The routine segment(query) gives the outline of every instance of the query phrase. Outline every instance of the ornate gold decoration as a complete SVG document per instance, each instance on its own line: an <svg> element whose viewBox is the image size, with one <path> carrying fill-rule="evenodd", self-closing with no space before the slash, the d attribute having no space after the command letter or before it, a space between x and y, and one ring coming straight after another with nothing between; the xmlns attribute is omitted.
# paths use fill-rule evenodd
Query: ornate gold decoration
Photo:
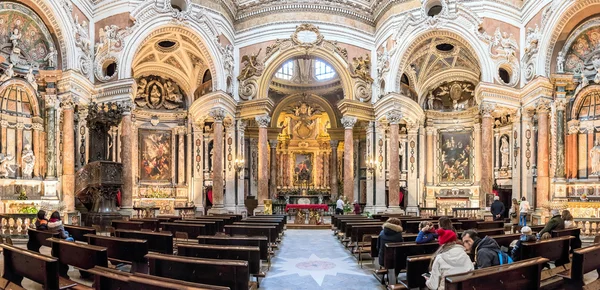
<svg viewBox="0 0 600 290"><path fill-rule="evenodd" d="M264 63L258 59L258 56L262 50L262 47L258 52L254 54L246 55L242 56L241 60L243 64L243 68L242 68L239 76L237 77L238 81L243 81L247 80L252 77L257 76L255 77L261 76L264 69Z"/></svg>
<svg viewBox="0 0 600 290"><path fill-rule="evenodd" d="M353 58L352 67L353 73L359 78L364 81L368 83L372 83L373 79L370 74L371 68L371 62L370 58L368 54L366 54L366 55L363 59L363 56L355 57Z"/></svg>
<svg viewBox="0 0 600 290"><path fill-rule="evenodd" d="M152 109L166 109L171 110L184 107L184 96L180 89L178 84L170 79L165 79L158 76L148 76L146 77L142 77L136 80L137 86L137 90L135 98L135 104L140 107L144 107Z"/></svg>

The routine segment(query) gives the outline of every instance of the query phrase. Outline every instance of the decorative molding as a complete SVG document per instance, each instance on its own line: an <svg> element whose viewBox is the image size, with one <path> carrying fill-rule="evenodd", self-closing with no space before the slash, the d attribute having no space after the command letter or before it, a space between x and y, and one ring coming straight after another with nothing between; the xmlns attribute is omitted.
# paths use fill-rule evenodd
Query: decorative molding
<svg viewBox="0 0 600 290"><path fill-rule="evenodd" d="M345 129L353 129L353 128L356 123L358 119L356 117L348 116L343 116L340 121Z"/></svg>
<svg viewBox="0 0 600 290"><path fill-rule="evenodd" d="M268 128L270 124L271 120L270 116L266 115L261 115L263 116L257 116L256 115L255 120L259 128Z"/></svg>

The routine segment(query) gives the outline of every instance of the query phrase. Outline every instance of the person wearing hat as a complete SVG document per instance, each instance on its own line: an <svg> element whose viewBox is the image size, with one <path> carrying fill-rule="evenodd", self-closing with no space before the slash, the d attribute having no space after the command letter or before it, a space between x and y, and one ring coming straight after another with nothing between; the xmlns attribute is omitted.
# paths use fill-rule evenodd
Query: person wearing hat
<svg viewBox="0 0 600 290"><path fill-rule="evenodd" d="M546 232L550 233L554 230L559 230L564 229L564 221L558 209L552 209L551 212L552 217L548 222L544 228L537 234L538 239Z"/></svg>
<svg viewBox="0 0 600 290"><path fill-rule="evenodd" d="M437 233L440 246L434 255L433 262L431 266L431 272L430 277L424 276L426 280L426 286L430 289L434 289L443 290L445 285L444 280L446 276L456 274L468 272L474 269L473 264L462 246L457 243L457 237L455 232L451 230L438 229Z"/></svg>
<svg viewBox="0 0 600 290"><path fill-rule="evenodd" d="M533 235L532 230L529 226L525 226L521 228L521 235L514 246L511 251L511 256L514 262L522 259L520 254L520 250L522 242L534 242L537 240L535 235Z"/></svg>

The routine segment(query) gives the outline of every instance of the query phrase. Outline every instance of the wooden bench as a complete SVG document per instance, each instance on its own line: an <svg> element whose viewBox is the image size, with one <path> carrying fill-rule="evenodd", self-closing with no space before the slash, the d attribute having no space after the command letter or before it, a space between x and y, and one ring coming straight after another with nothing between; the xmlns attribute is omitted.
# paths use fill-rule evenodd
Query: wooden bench
<svg viewBox="0 0 600 290"><path fill-rule="evenodd" d="M211 245L203 244L205 245L191 245L179 244L177 254L179 256L214 259L239 260L248 262L248 269L249 273L257 278L257 286L260 287L259 278L265 277L265 273L261 271L260 249L258 247L244 246Z"/></svg>
<svg viewBox="0 0 600 290"><path fill-rule="evenodd" d="M28 236L27 249L31 251L38 252L42 246L50 247L51 243L46 239L53 238L59 238L59 233L51 231L39 231L34 229L28 228Z"/></svg>
<svg viewBox="0 0 600 290"><path fill-rule="evenodd" d="M139 222L133 222L122 220L116 220L118 221L113 221L110 223L113 228L120 230L124 230L141 231L142 229L142 225L145 223Z"/></svg>
<svg viewBox="0 0 600 290"><path fill-rule="evenodd" d="M96 234L96 230L92 227L79 226L71 225L64 225L64 229L69 232L69 235L76 241L83 242L87 242L87 238L84 236L87 234Z"/></svg>
<svg viewBox="0 0 600 290"><path fill-rule="evenodd" d="M503 246L509 248L510 248L510 244L515 240L517 240L520 238L521 234L507 234L503 235L497 235L489 236L489 237L494 239L498 244L498 245L502 247Z"/></svg>
<svg viewBox="0 0 600 290"><path fill-rule="evenodd" d="M450 275L445 278L445 290L472 289L528 289L526 290L540 289L540 285L541 271L548 259L542 258L533 258L527 260L499 266L495 266L476 270L461 274Z"/></svg>
<svg viewBox="0 0 600 290"><path fill-rule="evenodd" d="M406 261L408 256L415 256L419 255L432 254L439 248L439 244L435 242L421 244L417 244L412 242L404 242L400 243L386 243L384 251L384 267L388 272L389 285L397 284L396 281L398 273L406 267Z"/></svg>
<svg viewBox="0 0 600 290"><path fill-rule="evenodd" d="M203 284L194 283L171 279L139 273L132 274L103 267L95 267L89 271L95 276L94 283L96 290L113 290L117 289L128 290L170 290L175 289L198 290L227 290L230 288Z"/></svg>
<svg viewBox="0 0 600 290"><path fill-rule="evenodd" d="M108 263L107 248L79 243L75 243L56 238L50 238L52 250L52 256L59 260L59 275L68 279L68 264L84 271L81 272L83 277L87 276L85 271L97 266L107 267Z"/></svg>
<svg viewBox="0 0 600 290"><path fill-rule="evenodd" d="M351 242L352 231L353 227L358 226L367 226L374 227L372 226L379 227L381 232L381 230L383 223L381 222L362 222L358 223L346 223L343 230L339 232L344 234L343 235L344 239L343 238L342 243ZM350 245L349 243L348 246Z"/></svg>
<svg viewBox="0 0 600 290"><path fill-rule="evenodd" d="M199 236L197 237L199 244L229 245L236 246L254 246L259 247L261 260L265 260L270 261L269 249L268 244L268 238L265 236L262 237L258 236L251 237L235 236Z"/></svg>
<svg viewBox="0 0 600 290"><path fill-rule="evenodd" d="M406 279L400 281L399 280L400 284L390 284L387 288L391 290L402 289L423 288L427 288L426 281L421 274L429 272L429 266L431 262L432 255L419 255L417 256L411 256L407 257L406 262Z"/></svg>
<svg viewBox="0 0 600 290"><path fill-rule="evenodd" d="M147 262L144 257L148 252L148 245L146 240L111 237L88 234L84 236L88 238L88 244L97 246L106 247L108 257L111 262L132 264L131 271L133 273L138 272L147 273Z"/></svg>
<svg viewBox="0 0 600 290"><path fill-rule="evenodd" d="M580 248L581 248L582 244L580 237L580 233L581 229L577 228L569 228L571 229L555 230L551 232L552 237L556 237L569 236L575 237L571 240L571 249L574 250Z"/></svg>
<svg viewBox="0 0 600 290"><path fill-rule="evenodd" d="M206 225L202 224L176 223L174 222L172 223L161 223L163 233L164 232L170 232L174 235L179 232L187 233L188 239L194 238L200 235L206 235Z"/></svg>
<svg viewBox="0 0 600 290"><path fill-rule="evenodd" d="M151 275L169 278L179 280L228 287L232 290L255 289L255 284L250 282L250 276L248 266L248 262L244 261L230 260L222 260L198 258L182 257L159 254L149 254L145 256L149 262L149 274Z"/></svg>
<svg viewBox="0 0 600 290"><path fill-rule="evenodd" d="M68 289L77 285L77 283L59 277L59 266L58 259L50 257L31 251L4 244L0 244L3 251L4 264L3 271L3 278L21 287L22 280L26 278L43 285L43 289L47 290Z"/></svg>
<svg viewBox="0 0 600 290"><path fill-rule="evenodd" d="M586 285L584 279L584 275L589 272L600 270L600 244L595 244L591 246L574 250L573 253L570 271L567 271L557 274L564 279L564 284L566 289L582 289L587 290L596 289L600 289L600 278Z"/></svg>
<svg viewBox="0 0 600 290"><path fill-rule="evenodd" d="M505 235L506 233L504 229L505 228L497 228L499 229L494 229L476 230L479 238L483 238L486 236L490 236ZM458 237L462 237L462 235L464 232L465 231L461 231L457 232L457 234Z"/></svg>
<svg viewBox="0 0 600 290"><path fill-rule="evenodd" d="M149 218L145 218L139 219L133 218L128 221L137 222L142 222L142 229L153 231L159 231L160 225L160 221L159 219Z"/></svg>
<svg viewBox="0 0 600 290"><path fill-rule="evenodd" d="M173 234L169 232L148 232L142 231L120 230L116 230L115 233L116 237L123 238L143 240L147 240L148 252L156 252L166 254L173 254Z"/></svg>
<svg viewBox="0 0 600 290"><path fill-rule="evenodd" d="M205 234L208 235L213 235L217 234L218 230L218 227L216 222L215 221L197 220L191 220L187 219L185 220L178 220L174 221L174 223L181 224L201 224L205 226ZM188 237L193 238L193 235Z"/></svg>
<svg viewBox="0 0 600 290"><path fill-rule="evenodd" d="M379 236L377 235L372 235L371 238L371 244L370 251L371 249L370 255L373 259L374 258L378 257L378 246L379 240L378 242ZM418 235L419 234L408 234L404 235L403 233L403 238L404 242L415 242Z"/></svg>
<svg viewBox="0 0 600 290"><path fill-rule="evenodd" d="M242 220L243 219L243 215L239 214L215 214L212 216L221 217L230 217L228 218L233 219L233 222L238 222Z"/></svg>
<svg viewBox="0 0 600 290"><path fill-rule="evenodd" d="M523 260L538 257L542 257L555 262L556 267L569 263L569 252L571 236L566 237L559 237L533 242L523 242L519 250L521 259Z"/></svg>
<svg viewBox="0 0 600 290"><path fill-rule="evenodd" d="M190 219L175 221L176 222L198 223L202 223L211 222L215 224L216 230L218 233L222 233L224 230L225 221L222 219L211 219L193 218L195 219Z"/></svg>
<svg viewBox="0 0 600 290"><path fill-rule="evenodd" d="M477 222L477 228L478 230L495 229L500 228L504 228L504 222L502 221L480 221L482 222Z"/></svg>
<svg viewBox="0 0 600 290"><path fill-rule="evenodd" d="M246 218L239 222L235 222L234 224L241 223L276 223L277 225L278 233L283 234L285 226L285 224L284 220L280 219L276 219L258 218Z"/></svg>
<svg viewBox="0 0 600 290"><path fill-rule="evenodd" d="M274 226L257 226L235 225L225 225L225 231L228 235L235 236L233 235L250 236L266 236L269 240L269 244L273 244L277 238L277 234L276 230Z"/></svg>
<svg viewBox="0 0 600 290"><path fill-rule="evenodd" d="M277 235L276 238L277 239L279 238L279 234L283 232L283 226L278 223L254 222L234 222L233 226L234 225L253 226L270 226L275 227L275 231Z"/></svg>

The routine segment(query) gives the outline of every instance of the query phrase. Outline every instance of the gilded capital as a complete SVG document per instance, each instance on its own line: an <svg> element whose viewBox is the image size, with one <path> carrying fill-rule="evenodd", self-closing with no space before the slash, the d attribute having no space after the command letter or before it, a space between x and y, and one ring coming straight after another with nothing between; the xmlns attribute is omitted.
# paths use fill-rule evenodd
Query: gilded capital
<svg viewBox="0 0 600 290"><path fill-rule="evenodd" d="M487 102L485 102L480 105L480 109L482 117L492 117L492 113L496 108L496 104Z"/></svg>
<svg viewBox="0 0 600 290"><path fill-rule="evenodd" d="M574 134L579 134L580 124L579 120L572 120L567 123L568 129L568 133L569 135Z"/></svg>
<svg viewBox="0 0 600 290"><path fill-rule="evenodd" d="M560 111L564 111L566 108L566 100L564 99L557 99L555 102L556 109Z"/></svg>
<svg viewBox="0 0 600 290"><path fill-rule="evenodd" d="M60 97L61 101L61 105L63 108L64 109L73 109L76 102L71 94L67 94Z"/></svg>
<svg viewBox="0 0 600 290"><path fill-rule="evenodd" d="M55 108L57 103L57 96L55 95L45 95L44 100L45 98L45 104L46 108Z"/></svg>
<svg viewBox="0 0 600 290"><path fill-rule="evenodd" d="M352 129L356 123L357 122L357 118L355 117L349 116L345 116L341 118L341 122L345 129Z"/></svg>
<svg viewBox="0 0 600 290"><path fill-rule="evenodd" d="M548 100L545 100L543 99L539 101L538 102L536 106L536 110L538 114L546 114L548 113L550 109Z"/></svg>
<svg viewBox="0 0 600 290"><path fill-rule="evenodd" d="M402 119L402 112L399 110L391 110L386 113L386 117L390 125L395 125L399 124Z"/></svg>
<svg viewBox="0 0 600 290"><path fill-rule="evenodd" d="M269 127L269 126L271 119L268 115L262 115L260 116L256 116L255 119L256 122L260 128L265 128Z"/></svg>
<svg viewBox="0 0 600 290"><path fill-rule="evenodd" d="M216 109L212 109L209 113L209 116L213 118L215 122L223 122L226 116L226 113L224 109L220 108L214 108Z"/></svg>

